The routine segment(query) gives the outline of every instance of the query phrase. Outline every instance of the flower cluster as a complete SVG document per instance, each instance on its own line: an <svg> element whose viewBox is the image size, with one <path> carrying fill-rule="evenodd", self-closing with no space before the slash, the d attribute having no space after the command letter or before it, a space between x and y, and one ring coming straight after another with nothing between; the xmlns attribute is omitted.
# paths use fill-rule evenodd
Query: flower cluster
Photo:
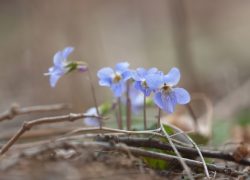
<svg viewBox="0 0 250 180"><path fill-rule="evenodd" d="M183 88L175 87L178 83L180 79L180 72L178 68L172 68L166 75L161 71L156 68L145 69L143 68L138 68L134 70L129 69L129 62L119 62L113 69L109 67L105 67L101 69L96 73L99 79L99 85L109 87L112 91L115 97L120 98L126 92L127 96L127 100L121 99L122 101L127 103L127 105L130 101L133 112L137 112L144 107L145 109L146 98L152 94L154 103L161 109L166 112L170 113L174 112L175 106L178 104L187 104L190 100L190 96L188 92ZM53 58L53 66L49 68L48 73L44 73L50 76L50 83L51 87L55 87L58 80L65 74L75 70L79 70L80 72L84 72L88 70L88 66L84 62L74 61L68 61L68 56L74 51L74 47L65 47L62 51L58 51ZM85 121L86 125L97 126L101 124L97 119L93 120L93 118L86 118ZM91 108L85 113L88 115L98 115L97 108L99 112L100 110L95 103L95 108ZM94 92L92 92L94 97ZM131 86L131 82L133 85Z"/></svg>
<svg viewBox="0 0 250 180"><path fill-rule="evenodd" d="M127 80L132 79L134 82L134 87L138 90L142 92L145 96L149 96L153 91L154 97L154 103L160 108L164 111L169 113L173 113L176 105L179 104L187 104L190 100L190 95L185 89L181 88L175 87L178 83L180 79L180 72L178 68L172 68L166 75L162 72L155 68L151 68L147 70L143 68L139 68L135 70L130 70L128 62L123 62L116 65L114 71L112 68L106 67L98 71L97 75L99 78L99 85L104 86L110 87L116 97L121 97L125 90Z"/></svg>

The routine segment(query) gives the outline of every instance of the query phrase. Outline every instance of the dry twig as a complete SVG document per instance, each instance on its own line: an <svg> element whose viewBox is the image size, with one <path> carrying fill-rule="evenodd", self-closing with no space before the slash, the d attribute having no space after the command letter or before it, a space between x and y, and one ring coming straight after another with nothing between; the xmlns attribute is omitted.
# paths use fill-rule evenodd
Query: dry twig
<svg viewBox="0 0 250 180"><path fill-rule="evenodd" d="M69 121L67 122L72 122L79 119L84 118L96 118L101 119L101 117L97 116L88 116L81 113L77 114L70 113L69 115L57 116L51 117L47 117L34 120L28 122L24 122L22 126L12 138L1 148L0 155L4 154L19 138L22 134L29 130L34 126L40 125L43 124L55 123L64 122Z"/></svg>
<svg viewBox="0 0 250 180"><path fill-rule="evenodd" d="M179 161L183 167L187 174L189 178L190 179L194 179L191 173L190 169L187 165L185 161L183 159L181 155L173 142L171 138L170 138L168 133L163 126L162 122L161 124L160 122L161 130L164 132L165 136L167 139L173 150L177 156Z"/></svg>
<svg viewBox="0 0 250 180"><path fill-rule="evenodd" d="M19 115L35 113L44 112L55 111L59 110L66 109L70 108L71 106L67 104L63 104L45 105L34 106L26 107L19 107L19 105L15 104L13 104L10 108L10 109L5 112L1 114L0 115L0 121L9 120L10 120Z"/></svg>
<svg viewBox="0 0 250 180"><path fill-rule="evenodd" d="M128 145L128 146L141 147L153 148L170 151L172 148L169 144L158 141L151 138L144 138L126 137L112 136L112 134L109 135L111 136L99 137L98 136L98 140L105 141L113 140L113 142L120 143L124 143ZM203 157L221 159L221 160L230 161L243 165L248 166L250 166L250 160L244 159L237 161L234 158L232 154L219 151L214 151L210 150L200 149L200 151L203 156ZM198 156L199 154L196 149L188 147L178 146L180 145L175 145L179 152L185 155Z"/></svg>
<svg viewBox="0 0 250 180"><path fill-rule="evenodd" d="M176 133L181 133L192 143L199 155L203 164L205 173L208 179L209 177L210 179L209 173L207 168L206 163L201 152L200 151L199 147L197 145L187 134L177 127L166 122L166 124L172 128L178 132Z"/></svg>

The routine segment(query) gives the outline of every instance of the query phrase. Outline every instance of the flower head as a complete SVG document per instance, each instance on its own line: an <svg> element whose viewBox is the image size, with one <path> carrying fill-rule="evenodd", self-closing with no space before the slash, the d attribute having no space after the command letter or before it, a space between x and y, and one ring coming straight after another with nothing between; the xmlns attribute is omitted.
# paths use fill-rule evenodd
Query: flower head
<svg viewBox="0 0 250 180"><path fill-rule="evenodd" d="M158 72L157 68L151 68L147 70L143 68L137 68L137 70L136 71L132 73L132 77L135 81L134 85L136 86L134 87L144 93L145 96L149 96L151 94L152 90L147 84L146 79L146 77L150 75L151 74L157 73Z"/></svg>
<svg viewBox="0 0 250 180"><path fill-rule="evenodd" d="M55 87L56 84L60 77L61 77L71 69L69 66L70 63L67 59L69 55L73 52L74 48L72 47L66 47L64 50L60 51L59 51L54 55L53 62L54 65L53 66L49 68L48 73L45 73L45 75L50 75L50 83L51 87Z"/></svg>
<svg viewBox="0 0 250 180"><path fill-rule="evenodd" d="M103 68L98 71L97 75L99 78L99 83L101 86L105 86L110 87L116 97L121 97L122 94L125 90L125 82L131 77L131 73L129 69L128 70L129 64L126 62L122 62L120 63L119 63L115 66L114 71L112 68L108 67Z"/></svg>
<svg viewBox="0 0 250 180"><path fill-rule="evenodd" d="M174 88L175 85L177 85L180 79L180 72L178 68L172 68L167 75L165 75L161 73L152 74L148 76L147 75L146 81L149 87L155 90L156 92L154 96L154 101L157 106L162 109L166 112L171 113L173 113L176 105L179 104L187 104L190 100L190 96L188 92L185 89L181 88Z"/></svg>
<svg viewBox="0 0 250 180"><path fill-rule="evenodd" d="M100 123L98 119L93 117L94 118L89 117L88 118L84 118L84 123L88 126L99 126L100 124ZM89 116L98 116L97 112L95 107L91 107L93 108L88 109L84 115Z"/></svg>

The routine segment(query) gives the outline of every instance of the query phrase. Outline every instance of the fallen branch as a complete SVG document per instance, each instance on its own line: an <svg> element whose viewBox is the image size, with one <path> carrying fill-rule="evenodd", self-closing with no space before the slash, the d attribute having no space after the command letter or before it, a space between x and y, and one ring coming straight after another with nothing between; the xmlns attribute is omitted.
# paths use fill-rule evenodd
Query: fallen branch
<svg viewBox="0 0 250 180"><path fill-rule="evenodd" d="M146 150L134 147L124 146L124 144L114 144L102 142L82 142L78 141L70 142L61 141L54 143L44 144L40 146L30 148L26 150L18 155L19 157L23 157L27 156L30 157L34 157L47 151L54 151L59 148L64 148L68 149L70 148L74 149L81 148L96 148L100 147L105 149L103 150L117 151L125 153L130 153L134 155L134 156L143 157L147 157L168 161L179 160L179 157L172 155ZM207 164L208 170L213 171L227 175L236 177L239 176L246 176L246 178L248 174L243 172L238 171L227 167L219 166L211 164ZM191 160L186 158L182 158L182 159L189 167L194 168L203 168L203 163L199 161Z"/></svg>
<svg viewBox="0 0 250 180"><path fill-rule="evenodd" d="M172 148L169 144L158 141L151 138L141 138L129 137L109 136L100 136L96 139L102 141L112 141L118 143L123 143L128 145L129 146L140 147L153 148L170 151L172 150ZM232 154L228 153L224 153L220 151L216 151L200 149L201 154L205 157L209 158L222 159L220 160L230 161L243 165L250 166L250 160L246 159L243 159L239 161L237 161L234 159ZM185 155L196 156L200 155L199 154L196 149L188 147L186 147L175 145L179 152Z"/></svg>
<svg viewBox="0 0 250 180"><path fill-rule="evenodd" d="M70 108L71 106L67 104L63 104L45 105L36 106L24 107L19 107L19 105L15 104L13 104L10 108L10 109L5 112L1 114L0 115L0 121L9 120L10 120L19 115L35 113L41 112L45 112L61 110Z"/></svg>
<svg viewBox="0 0 250 180"><path fill-rule="evenodd" d="M4 154L19 138L22 134L29 130L34 126L40 125L43 124L55 123L64 122L69 121L67 122L72 122L79 119L84 118L96 118L100 119L103 117L95 116L88 116L81 113L79 114L75 114L71 113L68 115L59 116L51 117L47 117L34 120L28 122L24 122L22 126L12 138L2 147L0 151L0 155Z"/></svg>

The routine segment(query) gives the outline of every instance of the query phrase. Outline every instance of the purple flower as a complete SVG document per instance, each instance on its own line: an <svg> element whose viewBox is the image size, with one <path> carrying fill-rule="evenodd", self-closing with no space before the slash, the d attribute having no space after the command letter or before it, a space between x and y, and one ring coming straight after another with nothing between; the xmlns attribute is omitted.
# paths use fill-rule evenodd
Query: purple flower
<svg viewBox="0 0 250 180"><path fill-rule="evenodd" d="M172 68L167 75L164 75L160 73L152 74L148 76L147 75L146 81L149 87L155 90L154 101L157 106L166 112L171 113L173 113L176 105L179 104L187 104L190 100L190 96L188 92L185 89L181 88L174 88L173 86L177 85L180 79L180 72L178 68Z"/></svg>
<svg viewBox="0 0 250 180"><path fill-rule="evenodd" d="M50 67L47 74L46 72L45 75L50 75L50 83L51 87L55 87L56 84L60 77L62 76L70 70L69 64L70 64L67 59L69 55L73 52L74 48L72 47L66 47L64 50L60 51L57 52L54 56L53 60L54 66Z"/></svg>
<svg viewBox="0 0 250 180"><path fill-rule="evenodd" d="M158 72L157 68L151 68L147 70L143 68L137 68L137 69L134 73L133 71L132 77L135 81L134 86L135 84L135 88L143 92L145 96L149 96L151 94L152 90L147 84L146 79L147 76L151 74L157 73Z"/></svg>
<svg viewBox="0 0 250 180"><path fill-rule="evenodd" d="M98 119L93 117L94 118L89 117L88 118L84 118L84 123L88 126L99 126L100 124L100 123ZM98 116L97 112L95 107L91 107L93 108L88 109L84 115L89 116Z"/></svg>
<svg viewBox="0 0 250 180"><path fill-rule="evenodd" d="M116 97L121 97L121 96L125 90L126 84L125 82L131 77L131 73L129 69L128 70L129 64L126 62L123 62L119 63L115 66L114 71L112 68L108 67L103 68L98 71L97 75L99 78L99 83L101 86L105 86L110 87Z"/></svg>

